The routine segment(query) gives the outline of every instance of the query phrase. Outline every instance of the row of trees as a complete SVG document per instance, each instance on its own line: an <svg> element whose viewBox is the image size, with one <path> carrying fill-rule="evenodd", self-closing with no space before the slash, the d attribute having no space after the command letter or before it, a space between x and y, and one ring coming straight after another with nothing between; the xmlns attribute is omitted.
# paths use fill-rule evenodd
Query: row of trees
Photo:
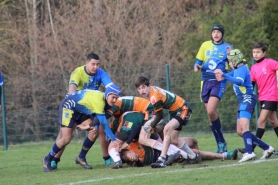
<svg viewBox="0 0 278 185"><path fill-rule="evenodd" d="M172 85L172 91L195 101L195 95L199 93L195 84L199 84L199 74L191 74L196 54L202 42L210 38L210 28L213 23L222 23L225 27L225 40L243 51L247 59L251 64L251 47L254 42L262 41L269 45L268 56L278 59L277 24L277 0L262 1L258 0L211 0L207 1L201 0L155 0L151 1L145 0L138 1L126 0L92 0L88 1L68 0L0 0L1 15L0 20L0 66L5 79L7 97L6 102L6 108L8 112L8 128L13 129L19 126L37 136L36 140L40 140L40 134L44 132L40 125L52 126L56 124L57 107L67 90L69 74L75 67L84 64L86 55L93 51L100 55L102 68L107 70L115 83L121 87L125 94L135 94L133 83L137 75L142 74L148 75L158 84L165 85L164 65L168 63L171 67L171 78L176 79Z"/></svg>

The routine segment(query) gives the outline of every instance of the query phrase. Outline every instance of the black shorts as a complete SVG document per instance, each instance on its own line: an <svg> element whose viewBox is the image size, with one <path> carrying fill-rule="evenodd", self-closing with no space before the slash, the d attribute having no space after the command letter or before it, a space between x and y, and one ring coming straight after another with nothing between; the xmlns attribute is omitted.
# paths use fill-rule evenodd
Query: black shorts
<svg viewBox="0 0 278 185"><path fill-rule="evenodd" d="M270 101L260 101L261 109L264 109L272 111L277 111L278 103L278 102Z"/></svg>

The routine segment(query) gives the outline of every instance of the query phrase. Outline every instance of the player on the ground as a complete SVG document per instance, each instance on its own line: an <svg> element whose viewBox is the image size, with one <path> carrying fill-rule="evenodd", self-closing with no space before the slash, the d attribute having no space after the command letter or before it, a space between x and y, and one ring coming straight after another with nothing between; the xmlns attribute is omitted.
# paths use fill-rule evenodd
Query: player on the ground
<svg viewBox="0 0 278 185"><path fill-rule="evenodd" d="M150 165L155 162L158 158L160 154L161 151L141 144L137 141L134 141L130 143L130 145L125 149L124 149L120 152L120 156L123 162L123 163L127 163L129 166L136 167L142 167L146 165ZM187 143L190 148L197 154L199 154L202 158L202 160L212 160L216 159L227 160L236 160L237 158L237 152L239 151L235 150L230 152L219 153L215 153L204 151L199 150L198 147L198 143L196 139L191 137L182 137L178 139L180 139ZM185 159L180 155L179 155L171 161L166 162L166 165L170 165L175 162L183 162ZM188 164L186 160L184 164Z"/></svg>

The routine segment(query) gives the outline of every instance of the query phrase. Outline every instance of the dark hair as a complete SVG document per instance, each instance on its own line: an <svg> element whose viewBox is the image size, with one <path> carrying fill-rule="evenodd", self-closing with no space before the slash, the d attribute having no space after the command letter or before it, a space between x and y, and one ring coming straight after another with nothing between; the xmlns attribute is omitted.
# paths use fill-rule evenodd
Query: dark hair
<svg viewBox="0 0 278 185"><path fill-rule="evenodd" d="M263 52L267 51L267 46L262 42L259 42L255 43L252 47L252 49L258 48L262 49Z"/></svg>
<svg viewBox="0 0 278 185"><path fill-rule="evenodd" d="M93 59L95 60L99 60L99 56L96 54L92 52L93 53L88 54L86 60L89 61Z"/></svg>
<svg viewBox="0 0 278 185"><path fill-rule="evenodd" d="M149 84L149 79L147 77L141 76L139 77L138 77L135 83L135 87L137 88L142 85L144 85L149 86L150 82Z"/></svg>

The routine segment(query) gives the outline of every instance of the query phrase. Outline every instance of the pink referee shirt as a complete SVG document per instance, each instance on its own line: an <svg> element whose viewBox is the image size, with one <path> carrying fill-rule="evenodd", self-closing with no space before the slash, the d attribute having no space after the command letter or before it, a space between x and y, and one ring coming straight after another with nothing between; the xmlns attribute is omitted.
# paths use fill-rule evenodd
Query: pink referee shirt
<svg viewBox="0 0 278 185"><path fill-rule="evenodd" d="M278 70L278 62L274 60L269 58L265 58L264 60L260 62L253 65L252 66L250 72L251 77L251 81L257 83L259 96L259 101L278 101L278 91L276 74L276 70Z"/></svg>

